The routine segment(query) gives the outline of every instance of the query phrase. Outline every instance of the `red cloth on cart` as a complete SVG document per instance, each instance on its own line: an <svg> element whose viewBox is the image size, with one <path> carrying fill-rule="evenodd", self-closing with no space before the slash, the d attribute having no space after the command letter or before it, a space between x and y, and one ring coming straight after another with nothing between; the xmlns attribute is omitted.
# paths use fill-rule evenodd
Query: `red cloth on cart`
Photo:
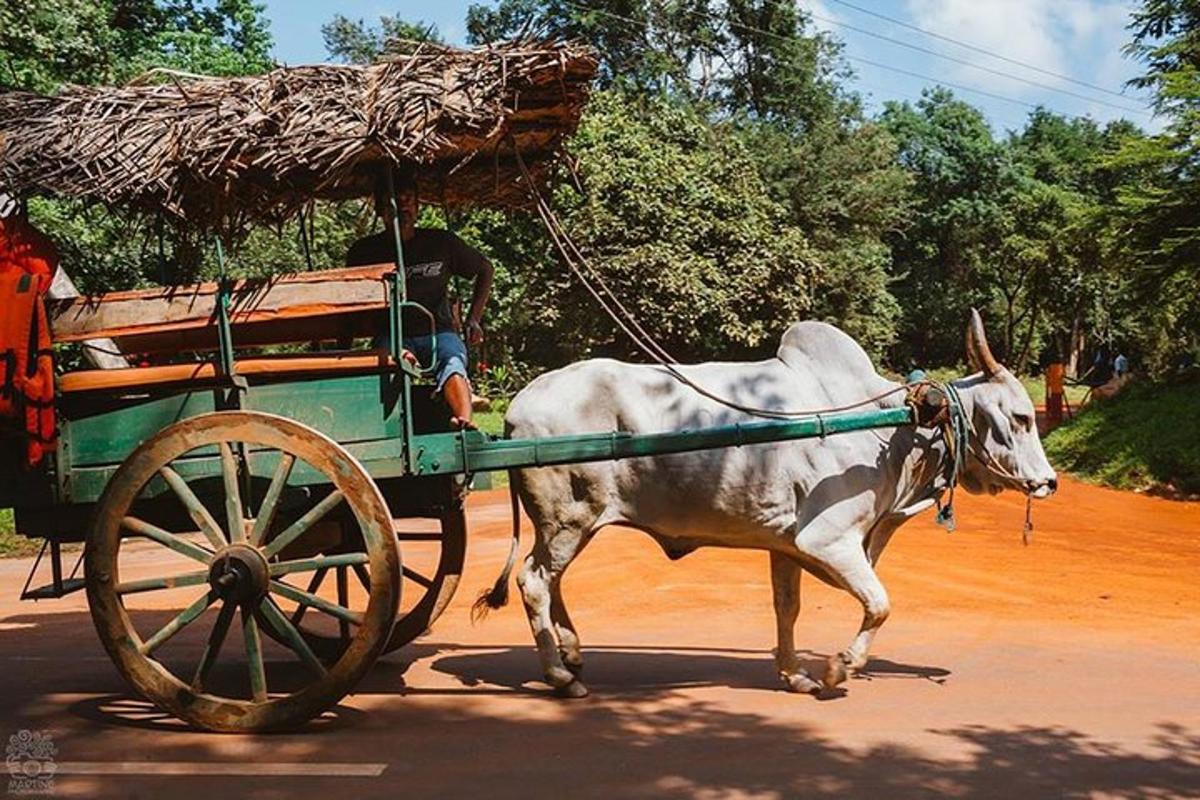
<svg viewBox="0 0 1200 800"><path fill-rule="evenodd" d="M13 419L25 434L27 463L32 467L39 465L45 452L53 447L56 437L53 354L49 325L43 298L50 286L58 263L57 250L49 239L23 220L0 220L0 417Z"/></svg>

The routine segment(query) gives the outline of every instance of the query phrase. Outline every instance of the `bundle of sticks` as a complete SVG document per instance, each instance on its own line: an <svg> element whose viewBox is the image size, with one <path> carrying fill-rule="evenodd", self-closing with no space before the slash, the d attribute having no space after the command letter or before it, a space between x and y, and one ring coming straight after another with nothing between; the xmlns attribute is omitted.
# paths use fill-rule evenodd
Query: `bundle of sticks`
<svg viewBox="0 0 1200 800"><path fill-rule="evenodd" d="M423 200L441 205L526 206L530 194L514 154L518 150L537 181L543 180L579 120L597 66L587 48L566 42L520 41L467 50L425 44L369 66L323 65L280 68L259 76L221 79L156 70L121 88L69 87L54 96L0 90L0 188L15 195L46 194L79 197L120 208L160 214L191 229L230 235L250 224L281 224L314 199L365 198L390 164L415 174Z"/></svg>

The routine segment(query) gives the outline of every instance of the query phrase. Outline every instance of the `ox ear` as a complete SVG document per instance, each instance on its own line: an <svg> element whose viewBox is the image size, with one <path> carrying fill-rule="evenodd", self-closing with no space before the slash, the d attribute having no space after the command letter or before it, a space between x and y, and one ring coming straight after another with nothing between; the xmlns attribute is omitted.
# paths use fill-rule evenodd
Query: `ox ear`
<svg viewBox="0 0 1200 800"><path fill-rule="evenodd" d="M982 319L978 311L972 307L970 319L966 331L966 348L968 361L972 368L980 371L988 378L992 377L1001 371L1002 367L992 354L988 345Z"/></svg>

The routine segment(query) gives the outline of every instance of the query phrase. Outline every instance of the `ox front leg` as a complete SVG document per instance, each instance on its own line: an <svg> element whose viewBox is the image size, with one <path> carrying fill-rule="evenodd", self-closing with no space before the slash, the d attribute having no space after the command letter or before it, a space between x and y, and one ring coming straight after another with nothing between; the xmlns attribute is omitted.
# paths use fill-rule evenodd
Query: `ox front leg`
<svg viewBox="0 0 1200 800"><path fill-rule="evenodd" d="M821 559L822 565L828 573L862 604L864 611L863 619L858 633L848 648L829 658L823 682L826 688L833 688L843 682L855 671L862 668L867 662L870 648L875 635L889 614L890 606L887 593L862 547L855 542L840 549L834 554Z"/></svg>
<svg viewBox="0 0 1200 800"><path fill-rule="evenodd" d="M545 679L560 695L568 697L585 697L588 693L587 688L578 680L573 672L564 664L552 617L552 605L560 574L553 569L545 549L535 546L534 550L527 558L517 578L541 662Z"/></svg>
<svg viewBox="0 0 1200 800"><path fill-rule="evenodd" d="M775 654L776 663L780 677L789 690L802 693L812 693L820 690L821 686L801 666L795 650L794 634L796 621L800 610L800 581L802 569L798 562L781 553L771 552L770 559L773 594L777 625L777 646Z"/></svg>

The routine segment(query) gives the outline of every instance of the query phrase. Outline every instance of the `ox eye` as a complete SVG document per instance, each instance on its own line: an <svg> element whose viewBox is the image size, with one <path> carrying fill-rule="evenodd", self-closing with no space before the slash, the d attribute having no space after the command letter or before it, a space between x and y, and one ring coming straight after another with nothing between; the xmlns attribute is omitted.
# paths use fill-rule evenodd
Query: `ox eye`
<svg viewBox="0 0 1200 800"><path fill-rule="evenodd" d="M1022 429L1027 431L1031 429L1032 425L1032 420L1030 416L1023 414L1014 414L1013 418L1016 424Z"/></svg>

